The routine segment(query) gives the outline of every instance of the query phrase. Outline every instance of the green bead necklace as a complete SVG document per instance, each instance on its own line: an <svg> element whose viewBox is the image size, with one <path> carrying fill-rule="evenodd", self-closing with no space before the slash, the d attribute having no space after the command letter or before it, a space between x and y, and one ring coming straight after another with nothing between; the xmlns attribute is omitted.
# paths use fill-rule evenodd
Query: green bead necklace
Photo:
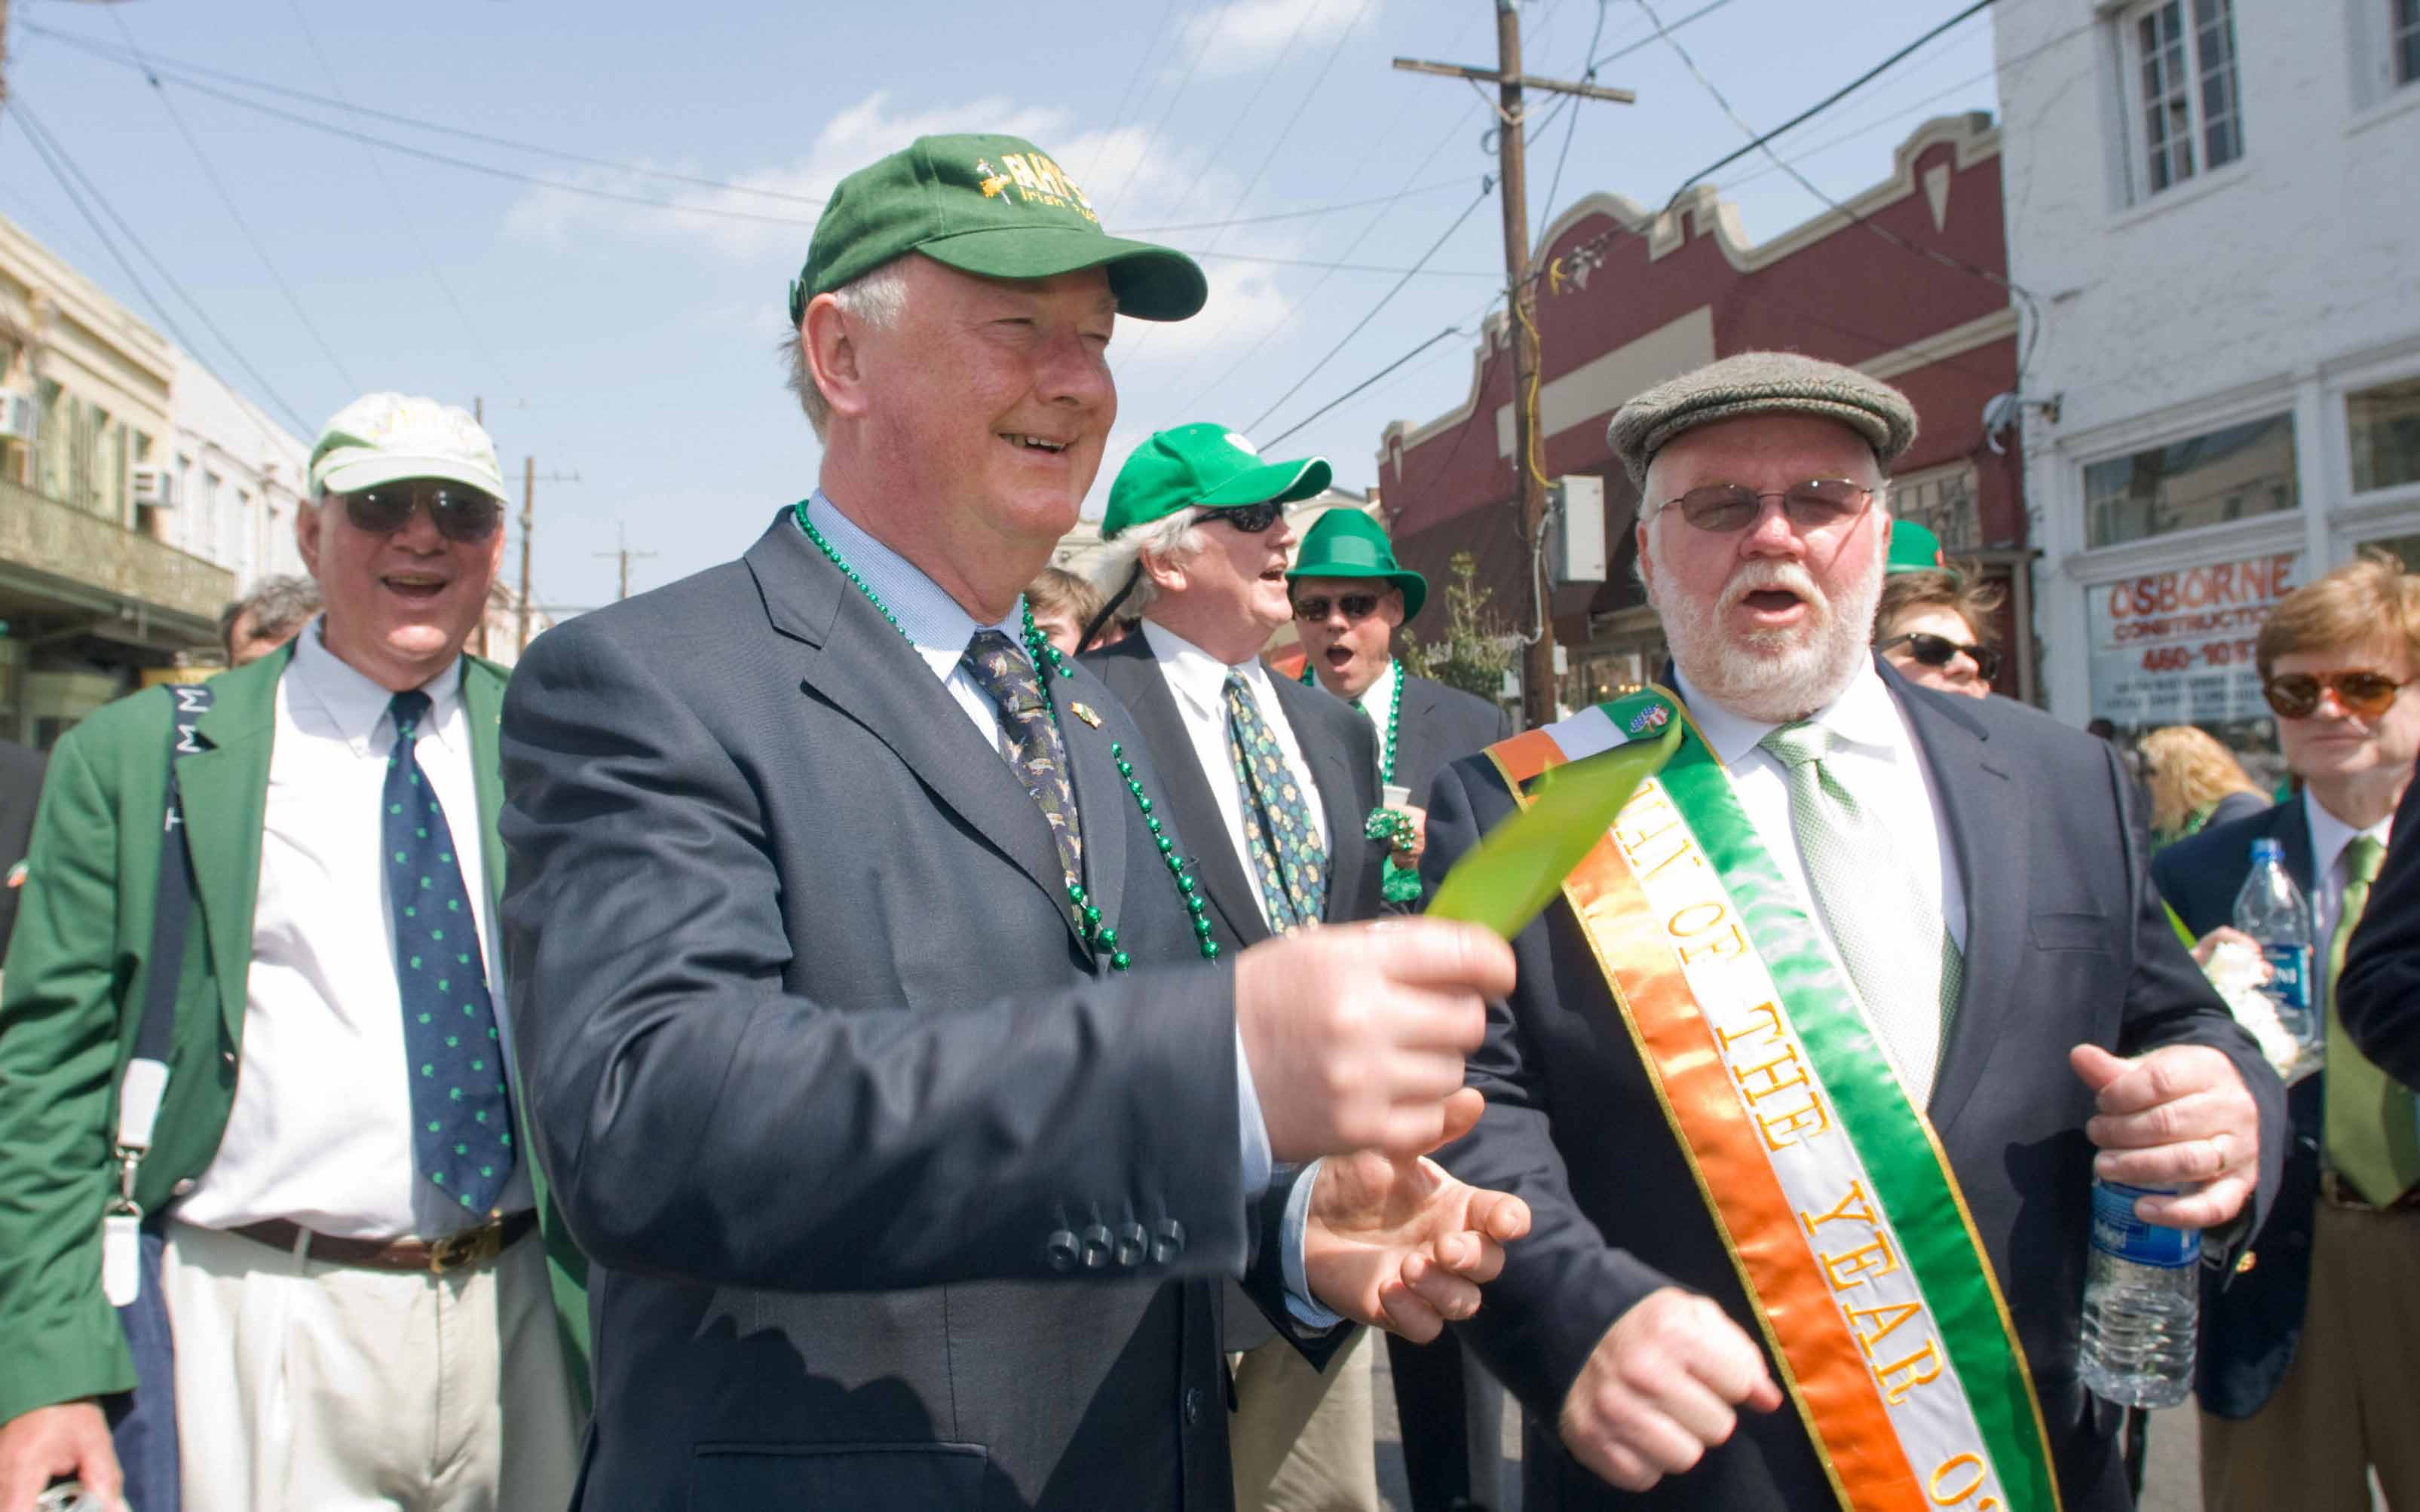
<svg viewBox="0 0 2420 1512"><path fill-rule="evenodd" d="M1214 963L1221 953L1205 913L1206 903L1187 869L1192 864L1177 855L1130 761L1124 756L1122 743L1112 741L1109 749L1189 917L1201 957ZM1118 932L1078 881L1067 884L1066 895L1084 941L1094 951L1106 951L1111 969L1125 971L1132 964L1130 954L1121 947ZM1059 712L1049 691L1051 673L1062 679L1074 675L1063 653L1039 630L1028 607L1023 613L1023 640L1038 671L1047 711L1055 730L1059 727ZM794 517L800 530L900 635L913 643L891 609L812 522L803 501L794 507Z"/></svg>
<svg viewBox="0 0 2420 1512"><path fill-rule="evenodd" d="M1394 770L1404 675L1400 659L1396 658L1389 662L1394 675L1390 695L1390 704L1386 728L1380 773L1382 787L1391 785ZM1357 713L1361 710L1360 701L1357 699L1351 702Z"/></svg>
<svg viewBox="0 0 2420 1512"><path fill-rule="evenodd" d="M1382 868L1382 895L1389 902L1409 903L1417 900L1420 889L1417 872L1398 865L1392 852L1411 840L1411 821L1399 810L1382 807L1370 815L1365 825L1366 837L1389 848ZM1393 678L1380 773L1382 788L1392 784L1397 748L1404 672L1399 658L1392 660ZM1352 701L1357 713L1362 709L1359 699Z"/></svg>

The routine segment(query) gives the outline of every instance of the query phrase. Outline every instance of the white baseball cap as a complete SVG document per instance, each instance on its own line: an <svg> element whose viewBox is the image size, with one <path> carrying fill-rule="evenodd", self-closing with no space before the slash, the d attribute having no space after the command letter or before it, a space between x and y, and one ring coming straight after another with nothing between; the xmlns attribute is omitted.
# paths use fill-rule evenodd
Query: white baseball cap
<svg viewBox="0 0 2420 1512"><path fill-rule="evenodd" d="M383 392L364 395L344 408L323 427L309 458L308 477L315 496L351 492L406 479L433 478L460 483L502 501L506 494L492 440L467 410L428 398Z"/></svg>

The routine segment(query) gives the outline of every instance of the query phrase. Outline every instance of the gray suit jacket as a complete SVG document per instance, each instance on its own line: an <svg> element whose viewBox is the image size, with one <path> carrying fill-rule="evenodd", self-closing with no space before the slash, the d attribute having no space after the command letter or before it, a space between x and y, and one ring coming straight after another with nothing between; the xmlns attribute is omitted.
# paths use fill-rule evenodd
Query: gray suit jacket
<svg viewBox="0 0 2420 1512"><path fill-rule="evenodd" d="M743 559L551 630L520 664L504 712L506 955L531 1122L571 1231L592 1258L597 1405L577 1505L585 1508L1219 1508L1230 1501L1215 1282L1246 1263L1261 1217L1240 1191L1232 974L1199 963L1187 918L1110 754L1117 742L1151 793L1165 791L1118 702L1083 672L1056 689L1083 832L1086 882L1137 963L1122 975L1084 948L1071 923L1052 839L1032 799L911 647L804 539L784 513Z"/></svg>

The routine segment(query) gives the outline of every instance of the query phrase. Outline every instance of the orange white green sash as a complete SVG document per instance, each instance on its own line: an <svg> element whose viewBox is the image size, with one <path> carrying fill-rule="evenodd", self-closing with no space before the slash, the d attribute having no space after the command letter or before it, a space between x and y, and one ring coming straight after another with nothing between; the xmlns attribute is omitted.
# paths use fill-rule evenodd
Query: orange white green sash
<svg viewBox="0 0 2420 1512"><path fill-rule="evenodd" d="M1658 777L1644 785L1563 887L1564 899L1586 933L1842 1507L1875 1512L1956 1507L1971 1512L2054 1512L2059 1504L2042 1419L2013 1324L1947 1158L1920 1109L1908 1099L1864 1019L1846 973L1766 850L1700 733L1692 726ZM1521 803L1541 772L1661 731L1680 703L1652 689L1502 743L1489 752Z"/></svg>

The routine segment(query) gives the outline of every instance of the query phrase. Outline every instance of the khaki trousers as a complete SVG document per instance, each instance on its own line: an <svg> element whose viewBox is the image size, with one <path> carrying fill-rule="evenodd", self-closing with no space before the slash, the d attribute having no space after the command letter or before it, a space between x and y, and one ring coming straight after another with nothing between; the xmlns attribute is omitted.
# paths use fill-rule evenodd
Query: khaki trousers
<svg viewBox="0 0 2420 1512"><path fill-rule="evenodd" d="M530 1234L489 1265L442 1276L334 1267L294 1257L237 1235L172 1222L167 1230L162 1281L174 1335L185 1512L548 1512L568 1505L577 1467L577 1406L566 1381L541 1246Z"/></svg>
<svg viewBox="0 0 2420 1512"><path fill-rule="evenodd" d="M2389 1506L2420 1509L2420 1209L2380 1212L2341 1208L2321 1201L2315 1211L2308 1298L2298 1349L2275 1393L2254 1416L2235 1422L2201 1415L2201 1468L2205 1512L2370 1512L2367 1469L2374 1466Z"/></svg>
<svg viewBox="0 0 2420 1512"><path fill-rule="evenodd" d="M1229 1427L1236 1512L1381 1512L1376 1480L1372 1331L1365 1328L1320 1371L1312 1368L1286 1339L1275 1339L1233 1357L1237 1407Z"/></svg>

